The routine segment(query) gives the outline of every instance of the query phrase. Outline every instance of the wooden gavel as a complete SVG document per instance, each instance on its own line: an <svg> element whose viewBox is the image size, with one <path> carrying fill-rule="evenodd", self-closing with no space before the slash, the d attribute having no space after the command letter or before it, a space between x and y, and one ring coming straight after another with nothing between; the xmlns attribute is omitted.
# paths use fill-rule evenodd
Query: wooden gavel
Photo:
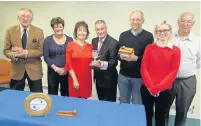
<svg viewBox="0 0 201 126"><path fill-rule="evenodd" d="M77 113L75 109L72 111L59 111L57 112L57 116L64 116L73 117L77 116Z"/></svg>

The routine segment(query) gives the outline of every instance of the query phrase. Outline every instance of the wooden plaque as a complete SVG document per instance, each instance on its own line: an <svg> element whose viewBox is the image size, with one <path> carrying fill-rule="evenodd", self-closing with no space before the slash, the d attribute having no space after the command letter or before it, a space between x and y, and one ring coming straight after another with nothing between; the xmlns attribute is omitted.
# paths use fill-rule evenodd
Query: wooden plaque
<svg viewBox="0 0 201 126"><path fill-rule="evenodd" d="M50 110L52 106L52 102L50 97L46 94L42 93L34 93L30 95L25 99L24 106L24 107L27 113L31 116L46 116L47 114Z"/></svg>

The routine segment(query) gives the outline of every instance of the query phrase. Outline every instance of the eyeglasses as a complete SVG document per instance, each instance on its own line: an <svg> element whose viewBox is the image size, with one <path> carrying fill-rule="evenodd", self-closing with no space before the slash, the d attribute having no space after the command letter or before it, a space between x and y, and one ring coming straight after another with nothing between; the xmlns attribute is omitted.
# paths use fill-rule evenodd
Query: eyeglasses
<svg viewBox="0 0 201 126"><path fill-rule="evenodd" d="M167 33L172 29L164 29L162 30L157 30L157 33L161 34L162 33Z"/></svg>
<svg viewBox="0 0 201 126"><path fill-rule="evenodd" d="M28 19L29 20L33 18L29 16L19 16L19 18L23 20Z"/></svg>
<svg viewBox="0 0 201 126"><path fill-rule="evenodd" d="M180 20L181 23L192 24L194 22L191 20Z"/></svg>
<svg viewBox="0 0 201 126"><path fill-rule="evenodd" d="M138 22L142 21L142 19L130 19L131 22L136 22L134 21Z"/></svg>

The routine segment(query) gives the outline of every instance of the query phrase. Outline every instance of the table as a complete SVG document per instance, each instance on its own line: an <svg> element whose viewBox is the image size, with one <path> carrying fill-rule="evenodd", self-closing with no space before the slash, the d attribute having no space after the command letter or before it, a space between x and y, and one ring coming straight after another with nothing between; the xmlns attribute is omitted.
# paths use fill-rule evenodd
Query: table
<svg viewBox="0 0 201 126"><path fill-rule="evenodd" d="M144 107L143 105L123 104L111 102L84 99L67 97L52 95L50 95L53 104L51 109L47 116L39 117L30 117L26 112L24 108L24 101L27 96L31 94L31 92L20 91L10 90L8 89L0 92L0 126L146 126L146 119ZM77 117L68 117L56 116L57 111L70 111L74 109L74 107L77 111Z"/></svg>

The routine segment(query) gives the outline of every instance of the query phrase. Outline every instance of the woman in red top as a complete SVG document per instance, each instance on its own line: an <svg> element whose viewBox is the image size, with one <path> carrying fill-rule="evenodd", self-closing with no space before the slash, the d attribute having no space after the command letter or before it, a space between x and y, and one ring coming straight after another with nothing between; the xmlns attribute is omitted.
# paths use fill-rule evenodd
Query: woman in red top
<svg viewBox="0 0 201 126"><path fill-rule="evenodd" d="M154 103L155 105L155 125L158 126L165 126L165 115L167 111L170 100L171 95L170 95L173 82L175 79L179 68L180 62L180 56L181 58L180 50L179 48L175 46L170 42L172 33L172 29L170 25L165 22L155 27L155 43L151 44L146 47L142 61L141 68L141 72L143 83L141 90L142 101L145 107L146 113L147 122L147 126L152 126L153 108Z"/></svg>
<svg viewBox="0 0 201 126"><path fill-rule="evenodd" d="M91 97L92 91L92 80L91 69L90 64L92 60L92 50L93 48L91 44L89 44L85 41L87 38L89 34L88 26L85 21L81 21L76 23L74 31L74 36L75 40L69 43L68 43L66 51L66 62L65 69L69 71L70 76L68 77L69 79L69 96L72 97L86 98Z"/></svg>

